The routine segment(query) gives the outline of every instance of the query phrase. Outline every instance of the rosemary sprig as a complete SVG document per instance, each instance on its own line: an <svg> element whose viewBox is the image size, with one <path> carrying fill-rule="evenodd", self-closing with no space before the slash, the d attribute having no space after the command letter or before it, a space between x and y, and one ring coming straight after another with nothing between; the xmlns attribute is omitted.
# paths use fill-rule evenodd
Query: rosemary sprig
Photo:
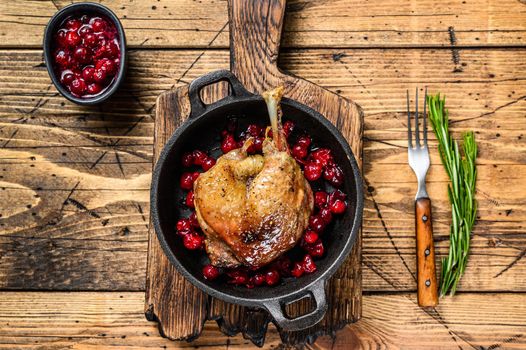
<svg viewBox="0 0 526 350"><path fill-rule="evenodd" d="M476 167L477 147L473 132L467 132L462 135L463 143L461 147L463 156L462 156L458 142L452 138L449 131L448 110L444 108L445 104L445 98L441 98L438 93L436 96L428 95L427 100L429 115L433 130L438 140L438 148L441 159L451 182L448 186L448 195L452 211L452 222L450 228L450 245L448 257L442 259L442 266L440 286L440 295L444 296L449 290L451 295L454 295L458 284L465 270L467 264L470 245L471 232L476 219L477 203L475 199Z"/></svg>

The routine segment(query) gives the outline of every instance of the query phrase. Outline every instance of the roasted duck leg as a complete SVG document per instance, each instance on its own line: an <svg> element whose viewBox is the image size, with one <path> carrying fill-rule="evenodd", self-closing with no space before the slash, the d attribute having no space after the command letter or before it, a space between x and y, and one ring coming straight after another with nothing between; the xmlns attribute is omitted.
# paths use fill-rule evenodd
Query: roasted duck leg
<svg viewBox="0 0 526 350"><path fill-rule="evenodd" d="M242 148L231 151L218 159L216 165L198 177L194 184L195 205L198 221L206 236L206 249L213 265L225 267L234 267L242 265L252 268L263 266L274 260L290 249L297 243L308 224L308 220L313 208L313 196L312 191L299 166L289 153L285 135L282 131L280 101L283 94L283 86L263 94L268 108L273 138L268 137L269 129L263 145L263 155L248 155L246 151L253 140L249 138Z"/></svg>

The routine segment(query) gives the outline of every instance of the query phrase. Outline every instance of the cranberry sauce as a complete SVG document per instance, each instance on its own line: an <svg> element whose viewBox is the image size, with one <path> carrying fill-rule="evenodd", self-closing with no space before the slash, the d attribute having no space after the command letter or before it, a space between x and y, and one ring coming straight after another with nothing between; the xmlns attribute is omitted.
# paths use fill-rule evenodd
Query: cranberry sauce
<svg viewBox="0 0 526 350"><path fill-rule="evenodd" d="M315 208L309 220L309 225L296 247L270 264L254 271L244 267L232 269L221 269L209 264L204 266L202 271L204 279L221 281L231 284L244 286L251 288L264 285L271 286L278 284L284 277L296 278L315 272L317 268L315 260L322 258L325 254L324 240L331 240L326 232L334 219L345 212L347 208L346 194L340 190L344 182L343 172L335 162L330 149L319 147L311 137L297 128L291 121L286 121L283 126L291 154L302 168L305 176L313 189ZM180 218L175 227L175 233L181 238L185 248L204 252L204 244L205 236L200 228L194 211L193 184L201 172L209 170L217 161L208 154L212 151L194 150L184 154L181 159L181 165L185 169L179 180L179 186L185 192L179 204L193 211L188 218ZM246 130L239 132L236 121L231 120L221 133L221 150L223 154L240 147L248 137L254 137L254 143L246 150L250 154L261 154L263 141L265 137L265 126L250 124Z"/></svg>
<svg viewBox="0 0 526 350"><path fill-rule="evenodd" d="M90 16L85 15L67 17L60 26L58 31L54 34L53 53L53 68L62 85L75 97L90 98L102 93L112 84L119 70L121 57L121 49L117 29L114 23L106 17L97 15Z"/></svg>

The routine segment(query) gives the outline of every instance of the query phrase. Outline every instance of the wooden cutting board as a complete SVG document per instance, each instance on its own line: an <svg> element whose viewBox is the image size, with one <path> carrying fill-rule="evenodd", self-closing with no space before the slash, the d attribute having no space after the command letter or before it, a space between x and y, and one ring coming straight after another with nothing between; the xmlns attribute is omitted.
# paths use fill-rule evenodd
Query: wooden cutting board
<svg viewBox="0 0 526 350"><path fill-rule="evenodd" d="M363 117L360 107L353 102L303 79L286 74L277 67L278 56L285 9L285 0L229 0L231 70L250 92L259 93L283 83L285 87L285 96L298 101L318 111L333 123L347 139L360 166L362 162L362 145ZM206 320L217 320L219 326L226 335L233 335L240 332L257 345L263 345L269 319L267 311L230 304L208 296L183 278L170 263L164 254L153 228L150 224L146 292L146 318L159 322L159 328L162 335L174 340L192 340L199 336ZM358 320L361 315L361 232L350 255L327 285L326 289L329 308L325 317L319 324L306 330L295 332L279 332L284 344L300 344L314 341L318 335L331 334L347 324ZM154 162L156 161L164 145L176 129L189 116L188 86L184 86L164 93L157 99L157 105L154 138ZM208 102L215 101L225 96L228 92L225 84L218 84L205 89L203 99ZM304 300L292 305L287 311L292 315L305 314L310 305Z"/></svg>

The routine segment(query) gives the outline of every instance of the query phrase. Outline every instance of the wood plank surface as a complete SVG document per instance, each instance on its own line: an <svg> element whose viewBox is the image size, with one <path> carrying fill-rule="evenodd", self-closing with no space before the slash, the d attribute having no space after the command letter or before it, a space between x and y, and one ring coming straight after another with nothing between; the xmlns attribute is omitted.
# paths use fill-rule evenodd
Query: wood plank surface
<svg viewBox="0 0 526 350"><path fill-rule="evenodd" d="M144 293L138 292L57 292L53 293L39 292L1 292L0 297L0 349L98 349L102 347L110 349L134 349L167 348L171 349L202 348L217 350L250 348L249 342L240 336L223 337L213 322L207 323L201 336L194 342L173 342L160 337L155 323L146 321L143 314ZM427 313L418 307L415 294L397 294L363 295L363 319L337 333L336 338L324 337L306 348L313 350L338 349L420 349L424 346L431 349L523 349L526 345L526 296L522 294L507 293L499 294L467 294L444 299L435 311ZM274 349L280 344L276 328L270 326L264 349Z"/></svg>
<svg viewBox="0 0 526 350"><path fill-rule="evenodd" d="M211 70L228 67L228 52L224 50L161 50L131 51L127 83L107 105L81 109L58 96L43 66L40 51L4 51L0 53L0 233L0 287L13 289L114 290L143 290L146 260L148 209L153 127L152 112L156 96L164 91L187 82ZM525 226L525 189L526 72L525 49L458 49L458 65L453 61L451 51L446 49L362 50L289 50L281 55L280 66L298 75L351 98L363 107L365 115L364 166L367 189L363 228L363 286L366 291L415 290L415 249L412 200L417 185L406 162L405 119L405 89L428 85L430 91L441 91L446 93L455 135L466 129L474 129L480 146L478 193L479 219L475 228L469 266L459 289L466 291L526 291ZM446 177L439 162L434 137L431 141L432 166L428 178L428 189L433 200L434 228L438 257L446 254L449 217L446 192Z"/></svg>
<svg viewBox="0 0 526 350"><path fill-rule="evenodd" d="M432 0L372 0L368 1L350 0L289 0L286 13L283 46L288 47L351 47L468 46L524 46L526 42L526 3L521 0L446 0L439 3ZM122 21L130 47L163 47L196 48L217 47L224 48L228 46L227 2L223 0L160 0L135 1L121 0L105 0L100 2L110 7ZM59 9L69 4L70 0L36 1L25 0L21 1L5 1L0 8L0 47L40 47L45 26L51 16Z"/></svg>

